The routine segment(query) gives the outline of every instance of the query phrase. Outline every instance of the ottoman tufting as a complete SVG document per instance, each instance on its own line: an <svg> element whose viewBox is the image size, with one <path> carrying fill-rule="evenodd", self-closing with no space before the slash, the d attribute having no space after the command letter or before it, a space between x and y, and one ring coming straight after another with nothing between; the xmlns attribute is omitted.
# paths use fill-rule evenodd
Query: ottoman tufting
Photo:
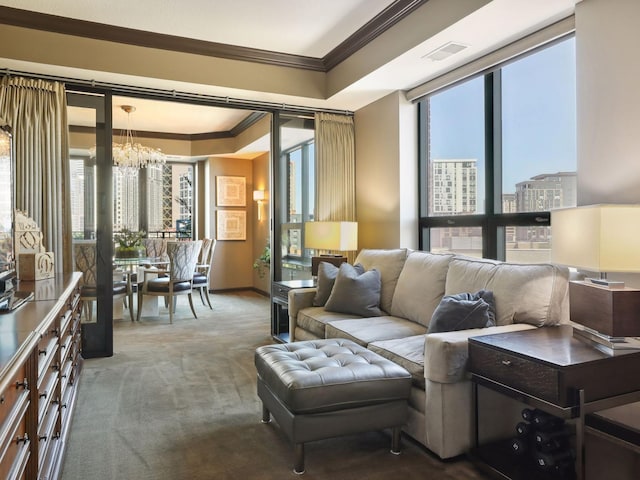
<svg viewBox="0 0 640 480"><path fill-rule="evenodd" d="M294 473L304 473L304 443L337 436L387 428L392 428L392 453L399 454L400 440L400 428L406 422L408 413L407 403L411 386L411 376L404 368L349 340L341 339L324 339L263 346L256 349L255 362L257 373L257 391L263 405L263 422L268 423L272 415L294 445L295 457Z"/></svg>

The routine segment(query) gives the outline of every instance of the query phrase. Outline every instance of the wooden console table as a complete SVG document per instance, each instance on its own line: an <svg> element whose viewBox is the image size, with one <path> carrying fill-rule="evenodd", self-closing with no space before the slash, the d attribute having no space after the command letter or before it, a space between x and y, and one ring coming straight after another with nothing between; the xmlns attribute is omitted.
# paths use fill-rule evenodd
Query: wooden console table
<svg viewBox="0 0 640 480"><path fill-rule="evenodd" d="M81 367L81 335L80 318L81 312L79 286L81 274L76 273L33 282L19 282L19 291L32 291L35 297L12 312L0 314L0 479L56 479L59 475L77 391L77 382Z"/></svg>
<svg viewBox="0 0 640 480"><path fill-rule="evenodd" d="M594 412L640 400L640 376L635 373L640 371L640 351L627 351L614 355L607 354L573 337L573 328L567 325L556 327L546 327L523 331L474 337L469 339L469 368L472 377L474 403L476 411L475 431L476 445L472 455L501 478L520 479L540 478L539 473L511 456L505 448L505 442L498 441L487 445L479 445L479 418L482 412L478 408L478 385L483 386L556 416L575 420L575 461L576 479L581 480L585 478L584 463L584 441L585 415Z"/></svg>

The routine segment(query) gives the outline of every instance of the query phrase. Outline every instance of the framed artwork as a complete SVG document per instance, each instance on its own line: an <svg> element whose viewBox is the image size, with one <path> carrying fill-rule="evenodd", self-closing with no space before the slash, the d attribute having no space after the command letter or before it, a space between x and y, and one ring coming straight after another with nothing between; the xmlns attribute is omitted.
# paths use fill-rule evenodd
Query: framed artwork
<svg viewBox="0 0 640 480"><path fill-rule="evenodd" d="M246 181L245 177L239 176L216 176L216 184L217 206L234 207L246 207Z"/></svg>
<svg viewBox="0 0 640 480"><path fill-rule="evenodd" d="M232 210L217 210L217 217L216 236L217 240L246 240L246 211Z"/></svg>

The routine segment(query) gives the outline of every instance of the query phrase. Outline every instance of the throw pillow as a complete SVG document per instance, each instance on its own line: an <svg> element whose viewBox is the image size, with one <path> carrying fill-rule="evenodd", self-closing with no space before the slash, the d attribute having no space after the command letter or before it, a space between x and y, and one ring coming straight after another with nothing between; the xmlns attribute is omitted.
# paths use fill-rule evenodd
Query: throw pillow
<svg viewBox="0 0 640 480"><path fill-rule="evenodd" d="M318 266L318 270L316 292L313 302L313 306L324 306L326 303L332 291L337 274L338 274L339 268L331 263L325 262L320 262ZM364 266L357 264L353 267L358 270L359 274L364 273Z"/></svg>
<svg viewBox="0 0 640 480"><path fill-rule="evenodd" d="M466 293L444 296L433 314L427 333L433 333L451 331L463 330L475 328L483 328L495 325L495 303L492 291L481 290L473 294Z"/></svg>
<svg viewBox="0 0 640 480"><path fill-rule="evenodd" d="M325 305L325 310L330 311L358 315L365 317L381 316L383 312L379 309L381 285L381 279L379 271L374 269L360 273L363 269L363 267L358 268L346 263L342 263L339 268L332 291Z"/></svg>

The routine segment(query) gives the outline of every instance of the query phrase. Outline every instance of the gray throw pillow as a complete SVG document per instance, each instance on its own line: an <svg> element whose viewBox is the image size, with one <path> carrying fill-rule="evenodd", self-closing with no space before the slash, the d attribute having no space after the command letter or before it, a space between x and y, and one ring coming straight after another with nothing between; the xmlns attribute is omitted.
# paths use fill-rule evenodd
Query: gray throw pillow
<svg viewBox="0 0 640 480"><path fill-rule="evenodd" d="M359 269L347 263L342 263L339 268L332 291L325 305L325 310L330 311L358 315L365 317L381 316L383 312L379 309L381 285L381 279L379 271L374 269L360 273L363 268Z"/></svg>
<svg viewBox="0 0 640 480"><path fill-rule="evenodd" d="M441 332L463 330L475 328L483 328L495 325L495 303L493 292L489 291L481 290L473 294L469 293L462 293L443 297L440 303L434 312L428 328L428 333L436 333Z"/></svg>
<svg viewBox="0 0 640 480"><path fill-rule="evenodd" d="M326 303L332 291L337 274L339 270L339 267L327 262L320 262L318 265L318 270L316 292L313 302L313 306L324 306ZM354 267L360 274L364 273L364 267L357 263Z"/></svg>

